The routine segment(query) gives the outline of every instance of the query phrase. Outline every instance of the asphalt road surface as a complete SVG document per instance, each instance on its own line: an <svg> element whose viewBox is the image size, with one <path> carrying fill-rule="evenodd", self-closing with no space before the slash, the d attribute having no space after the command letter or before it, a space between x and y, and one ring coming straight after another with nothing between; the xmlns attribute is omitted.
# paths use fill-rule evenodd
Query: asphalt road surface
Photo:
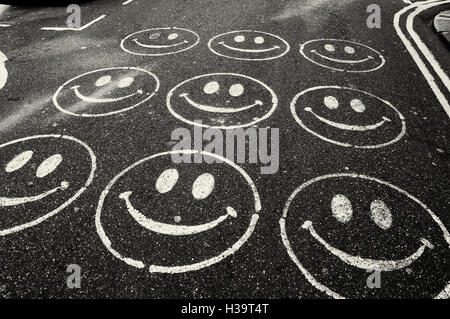
<svg viewBox="0 0 450 319"><path fill-rule="evenodd" d="M448 1L431 1L418 6L402 0L291 0L269 1L136 0L127 2L100 0L81 4L81 24L68 26L66 7L0 7L0 181L0 296L4 298L25 297L77 298L94 297L185 298L429 298L450 296L450 163L449 50L430 27L433 14L449 6ZM176 128L198 133L198 129L216 126L222 132L251 127L270 134L279 130L279 155L277 171L262 174L263 163L205 163L214 156L203 153L203 163L174 163L173 155L195 156L187 151L173 151L176 141L170 137ZM368 6L376 2L381 6L381 28L367 28ZM68 289L67 281L76 286L77 265L81 272L81 288Z"/></svg>

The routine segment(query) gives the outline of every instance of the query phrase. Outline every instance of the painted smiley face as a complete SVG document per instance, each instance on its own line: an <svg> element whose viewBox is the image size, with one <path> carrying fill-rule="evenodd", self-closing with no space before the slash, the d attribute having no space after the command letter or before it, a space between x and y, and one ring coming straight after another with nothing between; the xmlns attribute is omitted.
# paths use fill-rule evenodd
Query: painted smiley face
<svg viewBox="0 0 450 319"><path fill-rule="evenodd" d="M242 30L238 31L234 31L218 35L214 37L209 41L208 46L211 51L217 55L229 58L241 60L253 60L258 61L276 59L286 54L290 49L289 44L281 38L275 35L266 32L246 30Z"/></svg>
<svg viewBox="0 0 450 319"><path fill-rule="evenodd" d="M297 123L310 133L325 141L342 146L368 149L383 147L395 143L403 137L406 131L406 126L404 117L392 104L366 92L353 89L334 86L324 86L309 89L297 94L291 103L291 111Z"/></svg>
<svg viewBox="0 0 450 319"><path fill-rule="evenodd" d="M384 57L377 51L365 45L356 42L343 40L331 39L320 39L306 42L301 46L300 51L303 56L310 61L320 66L339 71L354 72L370 72L380 69L385 63Z"/></svg>
<svg viewBox="0 0 450 319"><path fill-rule="evenodd" d="M201 126L228 129L253 125L267 118L272 114L276 107L278 102L276 95L267 85L255 79L243 75L228 73L219 73L199 76L185 81L179 84L168 93L167 100L167 105L170 112L177 118L188 124L199 125L198 121L202 122Z"/></svg>
<svg viewBox="0 0 450 319"><path fill-rule="evenodd" d="M140 31L129 35L121 41L121 47L124 51L132 54L144 56L159 56L173 54L189 50L199 43L199 36L192 31L180 28L154 28Z"/></svg>
<svg viewBox="0 0 450 319"><path fill-rule="evenodd" d="M92 181L95 168L95 157L90 148L82 142L72 137L57 135L40 135L17 140L0 145L0 163L4 163L3 169L0 173L0 179L2 186L0 190L0 213L2 217L0 224L0 236L7 235L36 225L56 214L67 206L79 196ZM72 175L76 171L76 176Z"/></svg>
<svg viewBox="0 0 450 319"><path fill-rule="evenodd" d="M450 260L450 234L436 215L418 199L397 187L381 180L366 176L354 174L334 174L316 178L300 186L290 197L286 205L280 222L283 241L290 256L310 283L320 290L335 298L347 297L352 298L418 298L445 297L445 291L450 289L450 274L445 270ZM382 283L381 289L368 289L367 278L373 271L380 271Z"/></svg>
<svg viewBox="0 0 450 319"><path fill-rule="evenodd" d="M119 68L110 68L97 70L82 74L68 81L58 88L53 97L53 102L58 109L63 112L72 115L84 117L98 117L116 114L132 109L142 104L150 99L159 89L159 80L154 74L148 71L136 68L126 67Z"/></svg>
<svg viewBox="0 0 450 319"><path fill-rule="evenodd" d="M139 268L148 267L150 272L178 273L197 270L214 264L235 253L251 235L256 225L260 208L259 197L255 186L246 173L232 162L212 154L193 151L172 151L151 156L134 164L115 177L102 194L97 211L96 220L97 232L108 250L115 256L129 265ZM205 166L194 164L174 164L171 156L191 156L200 153L204 158L219 159L224 163L207 165L207 172L203 171ZM239 193L232 194L229 189L239 189Z"/></svg>

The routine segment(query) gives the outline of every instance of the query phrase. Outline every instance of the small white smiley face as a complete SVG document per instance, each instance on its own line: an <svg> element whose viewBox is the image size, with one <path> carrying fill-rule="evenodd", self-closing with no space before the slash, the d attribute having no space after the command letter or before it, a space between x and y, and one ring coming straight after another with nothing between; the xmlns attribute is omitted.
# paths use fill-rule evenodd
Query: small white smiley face
<svg viewBox="0 0 450 319"><path fill-rule="evenodd" d="M377 51L365 45L356 42L343 40L331 39L320 39L306 42L301 46L300 51L303 56L310 61L320 66L335 70L349 72L370 72L380 69L385 63L384 57Z"/></svg>
<svg viewBox="0 0 450 319"><path fill-rule="evenodd" d="M450 234L438 217L418 199L392 184L367 176L347 173L321 176L305 183L295 190L286 203L280 223L282 238L290 256L302 273L314 287L336 298L432 298L441 295L443 291L450 288L450 274L444 269L450 260ZM382 289L368 289L367 278L375 271L381 272Z"/></svg>
<svg viewBox="0 0 450 319"><path fill-rule="evenodd" d="M192 78L181 83L176 86L168 93L167 100L167 105L170 112L177 118L189 124L195 125L199 125L197 121L202 121L201 126L228 129L250 126L267 118L272 114L276 107L278 102L276 95L267 85L257 80L247 76L229 73L218 73L216 74L208 74Z"/></svg>
<svg viewBox="0 0 450 319"><path fill-rule="evenodd" d="M160 56L173 54L189 50L199 43L199 36L194 32L190 30L179 28L154 28L152 29L142 30L129 35L121 41L121 47L124 51L135 55L148 56Z"/></svg>
<svg viewBox="0 0 450 319"><path fill-rule="evenodd" d="M0 191L0 213L2 217L0 224L0 237L37 225L62 210L78 197L92 181L95 168L95 156L87 145L73 137L57 135L41 135L21 139L9 142L0 146L0 162L4 166L0 173L1 186Z"/></svg>
<svg viewBox="0 0 450 319"><path fill-rule="evenodd" d="M291 103L291 111L297 123L307 131L325 141L342 146L367 149L378 148L393 144L402 138L407 130L404 117L392 104L373 95L359 90L334 86L324 86L309 89L297 94Z"/></svg>
<svg viewBox="0 0 450 319"><path fill-rule="evenodd" d="M214 264L235 253L248 239L253 232L259 217L260 203L256 187L248 175L237 165L221 157L208 153L188 150L160 153L141 160L124 170L112 180L103 192L97 209L96 222L97 232L108 250L116 257L129 265L139 268L148 267L149 272L176 273L194 271ZM200 155L206 159L219 159L222 163L203 165L183 163L174 164L172 156L195 156Z"/></svg>
<svg viewBox="0 0 450 319"><path fill-rule="evenodd" d="M256 60L254 61L270 60L278 58L286 54L290 48L289 44L281 38L275 35L266 32L246 30L239 30L221 34L212 38L208 43L209 49L215 54L229 58L241 60Z"/></svg>
<svg viewBox="0 0 450 319"><path fill-rule="evenodd" d="M130 110L144 103L154 96L159 89L159 79L152 73L142 69L129 67L100 69L82 74L68 81L58 88L53 98L54 105L62 112L72 115L84 117L99 117L117 114Z"/></svg>

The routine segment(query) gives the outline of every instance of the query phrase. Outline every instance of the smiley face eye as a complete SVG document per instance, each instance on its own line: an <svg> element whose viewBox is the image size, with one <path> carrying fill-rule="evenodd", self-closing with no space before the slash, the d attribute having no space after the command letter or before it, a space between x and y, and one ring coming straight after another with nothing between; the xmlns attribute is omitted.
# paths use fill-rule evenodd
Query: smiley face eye
<svg viewBox="0 0 450 319"><path fill-rule="evenodd" d="M149 39L153 40L159 38L160 37L160 33L154 33L150 35L149 38Z"/></svg>
<svg viewBox="0 0 450 319"><path fill-rule="evenodd" d="M335 52L336 49L334 45L330 44L326 44L324 47L326 51L331 52Z"/></svg>
<svg viewBox="0 0 450 319"><path fill-rule="evenodd" d="M95 82L95 86L99 87L102 86L103 86L111 82L111 78L112 79L110 75L106 75L108 76L103 76L96 80L98 81Z"/></svg>
<svg viewBox="0 0 450 319"><path fill-rule="evenodd" d="M48 175L54 171L55 171L62 161L63 157L59 154L55 154L45 160L41 163L37 169L36 174L37 178L42 178Z"/></svg>
<svg viewBox="0 0 450 319"><path fill-rule="evenodd" d="M29 150L21 153L16 156L9 162L7 164L5 168L5 171L9 173L13 172L21 168L31 159L33 155L33 151Z"/></svg>
<svg viewBox="0 0 450 319"><path fill-rule="evenodd" d="M243 35L239 35L235 37L234 40L235 42L240 43L245 41L245 37Z"/></svg>
<svg viewBox="0 0 450 319"><path fill-rule="evenodd" d="M349 54L355 54L356 50L352 47L348 46L347 45L344 49L345 52Z"/></svg>
<svg viewBox="0 0 450 319"><path fill-rule="evenodd" d="M258 36L258 38L257 36L254 40L255 44L263 44L265 41L263 37Z"/></svg>
<svg viewBox="0 0 450 319"><path fill-rule="evenodd" d="M334 196L331 202L331 208L333 216L340 222L343 223L348 223L351 219L353 215L353 211L351 202L350 201L346 196L339 194Z"/></svg>
<svg viewBox="0 0 450 319"><path fill-rule="evenodd" d="M200 175L194 182L192 189L192 194L194 198L199 200L207 198L212 192L214 188L215 184L215 180L213 176L212 175L208 173L203 173L205 174Z"/></svg>
<svg viewBox="0 0 450 319"><path fill-rule="evenodd" d="M336 97L332 96L328 96L324 98L324 105L329 109L333 110L338 108L339 106L339 102Z"/></svg>
<svg viewBox="0 0 450 319"><path fill-rule="evenodd" d="M243 94L244 92L244 87L240 84L234 84L230 87L229 92L229 94L234 97L237 97Z"/></svg>
<svg viewBox="0 0 450 319"><path fill-rule="evenodd" d="M219 83L215 81L211 81L213 82L209 82L204 86L203 90L205 94L213 94L219 91L220 87Z"/></svg>
<svg viewBox="0 0 450 319"><path fill-rule="evenodd" d="M177 34L179 33L173 33L168 36L168 40L173 40L177 39L179 35Z"/></svg>
<svg viewBox="0 0 450 319"><path fill-rule="evenodd" d="M161 173L156 182L155 187L159 193L163 194L168 192L172 190L176 183L177 183L179 176L177 169L171 168L173 169L167 169Z"/></svg>
<svg viewBox="0 0 450 319"><path fill-rule="evenodd" d="M375 224L384 230L385 230L389 229L392 225L393 220L392 215L392 214L389 208L383 201L379 200L374 200L371 204L370 208L371 212L371 218Z"/></svg>
<svg viewBox="0 0 450 319"><path fill-rule="evenodd" d="M134 82L134 78L132 77L126 77L122 79L118 82L117 86L120 88L124 88L128 87Z"/></svg>
<svg viewBox="0 0 450 319"><path fill-rule="evenodd" d="M361 100L357 99L353 99L350 103L351 107L354 111L358 113L362 113L366 110L366 106L365 105Z"/></svg>

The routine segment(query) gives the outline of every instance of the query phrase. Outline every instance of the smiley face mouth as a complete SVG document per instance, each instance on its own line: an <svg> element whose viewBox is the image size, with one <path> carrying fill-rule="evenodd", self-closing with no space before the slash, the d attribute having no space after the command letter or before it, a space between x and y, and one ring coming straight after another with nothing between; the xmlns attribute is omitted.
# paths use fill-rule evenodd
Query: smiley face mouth
<svg viewBox="0 0 450 319"><path fill-rule="evenodd" d="M258 105L261 106L263 105L263 102L257 100L251 105L246 106L238 108L224 107L220 107L210 106L202 104L200 104L194 101L190 98L188 93L183 93L178 96L185 98L186 101L192 106L196 108L206 112L221 113L235 113L247 110L254 107Z"/></svg>
<svg viewBox="0 0 450 319"><path fill-rule="evenodd" d="M68 188L69 187L69 183L65 181L63 181L60 186L46 192L42 193L42 194L29 197L22 197L12 198L4 197L0 197L0 207L7 207L19 205L40 200L60 190L64 190Z"/></svg>
<svg viewBox="0 0 450 319"><path fill-rule="evenodd" d="M79 90L80 86L74 86L70 88L73 90L76 96L76 97L85 102L90 103L112 103L124 100L132 97L136 95L142 95L144 91L140 90L139 90L132 94L126 96L115 98L103 98L99 99L99 98L88 97L82 94L81 94Z"/></svg>
<svg viewBox="0 0 450 319"><path fill-rule="evenodd" d="M142 47L156 49L170 48L179 46L185 44L189 43L189 41L185 40L181 42L169 45L153 45L145 44L141 43L138 39L134 39L132 41L134 42L138 45Z"/></svg>
<svg viewBox="0 0 450 319"><path fill-rule="evenodd" d="M318 235L314 229L311 221L306 221L302 226L302 228L309 231L312 237L325 247L327 250L347 264L365 270L376 270L388 272L389 271L393 271L404 268L410 265L422 255L426 248L433 249L434 247L429 241L423 238L420 239L422 244L417 251L407 258L399 260L378 260L365 258L358 256L353 256L333 247L329 244L319 235Z"/></svg>
<svg viewBox="0 0 450 319"><path fill-rule="evenodd" d="M281 48L279 46L275 46L271 48L263 49L243 49L231 46L222 41L217 43L220 44L226 48L232 50L240 52L253 53L263 53L273 51Z"/></svg>
<svg viewBox="0 0 450 319"><path fill-rule="evenodd" d="M367 57L367 58L359 60L346 60L331 58L321 54L315 50L311 50L311 53L313 53L318 56L324 59L334 62L348 64L357 64L366 62L374 59L374 57L370 56Z"/></svg>
<svg viewBox="0 0 450 319"><path fill-rule="evenodd" d="M134 208L130 200L131 193L133 192L129 191L128 192L124 192L119 195L119 198L125 201L128 211L133 218L143 227L153 232L165 235L178 236L184 236L198 234L209 230L214 228L223 222L230 217L237 218L237 213L232 207L228 206L226 210L227 210L227 214L224 215L211 222L199 225L192 226L176 225L172 225L155 221L145 216L141 212Z"/></svg>
<svg viewBox="0 0 450 319"><path fill-rule="evenodd" d="M324 118L316 114L310 107L306 107L304 110L313 114L317 119L326 124L339 129L343 130L354 131L358 131L362 132L367 131L374 130L380 127L386 123L387 122L391 122L393 121L383 115L383 120L375 124L362 126L358 125L350 125L341 123L337 123Z"/></svg>

